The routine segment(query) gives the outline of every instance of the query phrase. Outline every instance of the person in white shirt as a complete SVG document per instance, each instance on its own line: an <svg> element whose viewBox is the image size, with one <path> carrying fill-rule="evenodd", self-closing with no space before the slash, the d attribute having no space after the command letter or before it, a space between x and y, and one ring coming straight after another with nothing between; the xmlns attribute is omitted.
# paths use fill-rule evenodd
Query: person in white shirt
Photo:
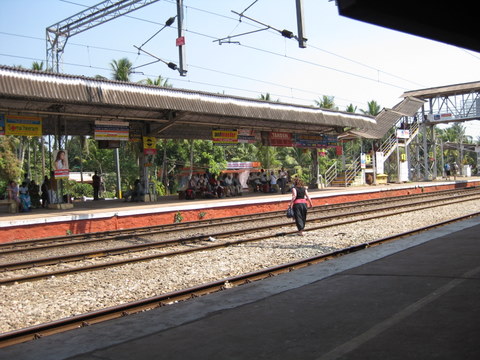
<svg viewBox="0 0 480 360"><path fill-rule="evenodd" d="M274 171L271 171L270 176L270 192L278 193L279 189L277 182L277 179L274 173Z"/></svg>

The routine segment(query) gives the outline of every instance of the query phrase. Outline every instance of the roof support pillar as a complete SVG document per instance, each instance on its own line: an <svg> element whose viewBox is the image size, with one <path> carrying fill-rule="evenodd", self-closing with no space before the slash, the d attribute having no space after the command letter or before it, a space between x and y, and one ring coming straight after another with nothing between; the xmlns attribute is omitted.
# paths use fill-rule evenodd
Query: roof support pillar
<svg viewBox="0 0 480 360"><path fill-rule="evenodd" d="M319 173L318 148L314 148L312 150L311 148L312 158L312 165L311 182L309 187L312 189L316 189L320 188Z"/></svg>

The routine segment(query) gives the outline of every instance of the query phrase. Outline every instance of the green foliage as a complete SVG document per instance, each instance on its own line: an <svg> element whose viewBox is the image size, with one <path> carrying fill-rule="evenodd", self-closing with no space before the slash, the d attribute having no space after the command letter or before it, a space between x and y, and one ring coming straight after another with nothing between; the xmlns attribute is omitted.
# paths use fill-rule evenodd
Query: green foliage
<svg viewBox="0 0 480 360"><path fill-rule="evenodd" d="M198 217L200 220L204 218L207 214L207 213L203 211L199 213L198 216Z"/></svg>
<svg viewBox="0 0 480 360"><path fill-rule="evenodd" d="M331 96L323 95L322 98L317 99L319 100L314 100L316 106L317 106L324 109L338 110L338 106L337 108L334 101L334 96Z"/></svg>
<svg viewBox="0 0 480 360"><path fill-rule="evenodd" d="M75 198L80 198L84 196L87 197L93 197L93 188L91 184L83 183L79 183L70 180L66 185L66 189L67 188L69 193Z"/></svg>
<svg viewBox="0 0 480 360"><path fill-rule="evenodd" d="M13 180L17 181L20 179L22 171L22 164L15 153L19 143L19 139L15 137L11 136L0 136L0 179Z"/></svg>
<svg viewBox="0 0 480 360"><path fill-rule="evenodd" d="M381 110L381 108L379 104L374 100L371 101L367 103L368 109L369 110L365 110L361 109L360 111L364 114L367 115L376 116Z"/></svg>
<svg viewBox="0 0 480 360"><path fill-rule="evenodd" d="M130 81L130 76L132 72L132 69L133 65L129 59L127 58L122 58L117 61L118 60L113 60L111 64L110 64L112 71L112 77L114 80L125 81Z"/></svg>
<svg viewBox="0 0 480 360"><path fill-rule="evenodd" d="M163 185L160 180L151 178L150 181L154 186L156 194L160 196L164 196L168 194L167 193L164 183Z"/></svg>
<svg viewBox="0 0 480 360"><path fill-rule="evenodd" d="M356 113L357 109L357 106L352 105L354 104L349 104L346 108L346 110L344 111L352 113Z"/></svg>
<svg viewBox="0 0 480 360"><path fill-rule="evenodd" d="M174 223L179 223L183 221L183 217L180 211L178 211L174 216Z"/></svg>
<svg viewBox="0 0 480 360"><path fill-rule="evenodd" d="M142 83L149 85L167 87L173 87L173 85L169 83L168 78L164 78L160 75L155 79L148 78L139 82Z"/></svg>
<svg viewBox="0 0 480 360"><path fill-rule="evenodd" d="M261 162L263 168L270 169L281 167L281 163L277 158L277 148L275 147L268 146L264 146L260 144L257 144L257 148L256 159Z"/></svg>

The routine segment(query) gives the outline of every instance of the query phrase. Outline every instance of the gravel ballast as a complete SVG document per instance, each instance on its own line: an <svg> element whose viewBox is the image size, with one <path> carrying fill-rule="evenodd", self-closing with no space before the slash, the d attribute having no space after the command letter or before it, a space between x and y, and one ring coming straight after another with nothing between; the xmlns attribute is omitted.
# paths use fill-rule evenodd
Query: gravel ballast
<svg viewBox="0 0 480 360"><path fill-rule="evenodd" d="M308 231L308 220L305 236L287 235L225 248L157 259L146 262L135 263L86 273L82 273L36 281L11 285L0 286L0 332L6 332L124 303L166 293L280 264L314 256L433 224L480 211L480 204L477 200L398 215L320 230Z"/></svg>

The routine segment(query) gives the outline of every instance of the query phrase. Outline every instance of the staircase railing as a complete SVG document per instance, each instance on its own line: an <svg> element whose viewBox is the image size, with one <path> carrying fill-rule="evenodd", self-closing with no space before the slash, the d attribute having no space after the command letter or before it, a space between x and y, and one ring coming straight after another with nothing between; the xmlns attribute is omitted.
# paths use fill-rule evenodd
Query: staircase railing
<svg viewBox="0 0 480 360"><path fill-rule="evenodd" d="M412 140L416 137L419 131L419 123L416 121L411 124L410 125L410 133L409 137L406 142L406 145L409 145Z"/></svg>
<svg viewBox="0 0 480 360"><path fill-rule="evenodd" d="M379 149L384 155L384 156L385 161L392 153L395 149L398 143L395 134L393 134L387 138L382 144Z"/></svg>
<svg viewBox="0 0 480 360"><path fill-rule="evenodd" d="M338 168L337 161L335 161L326 171L324 175L325 183L325 187L329 187L332 182L338 175Z"/></svg>
<svg viewBox="0 0 480 360"><path fill-rule="evenodd" d="M352 163L347 165L345 169L345 185L346 187L350 185L355 179L358 174L361 170L361 163L360 156L358 156Z"/></svg>

